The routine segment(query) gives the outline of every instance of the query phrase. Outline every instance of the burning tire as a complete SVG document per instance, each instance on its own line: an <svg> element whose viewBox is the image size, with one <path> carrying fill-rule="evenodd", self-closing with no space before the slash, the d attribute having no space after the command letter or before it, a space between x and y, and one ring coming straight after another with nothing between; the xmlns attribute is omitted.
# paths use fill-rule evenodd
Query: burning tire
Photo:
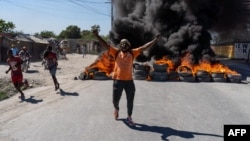
<svg viewBox="0 0 250 141"><path fill-rule="evenodd" d="M79 73L81 74L77 77L81 80L84 80L86 77L84 73Z"/></svg>
<svg viewBox="0 0 250 141"><path fill-rule="evenodd" d="M198 70L196 74L196 77L199 82L211 82L212 80L210 73L206 71L202 70Z"/></svg>
<svg viewBox="0 0 250 141"><path fill-rule="evenodd" d="M134 70L145 70L145 71L149 70L149 66L142 65L135 63L134 65L133 63Z"/></svg>
<svg viewBox="0 0 250 141"><path fill-rule="evenodd" d="M179 76L179 78L181 81L188 82L195 82L195 80L196 82L195 77L191 76Z"/></svg>
<svg viewBox="0 0 250 141"><path fill-rule="evenodd" d="M167 70L167 64L155 64L154 62L153 67L154 71L157 72L166 72Z"/></svg>
<svg viewBox="0 0 250 141"><path fill-rule="evenodd" d="M227 78L225 73L219 72L213 72L211 73L212 79L212 81L215 82L227 82Z"/></svg>
<svg viewBox="0 0 250 141"><path fill-rule="evenodd" d="M138 80L146 80L147 79L150 68L151 67L147 66L135 63L136 64L133 64L134 69L133 74L133 79Z"/></svg>
<svg viewBox="0 0 250 141"><path fill-rule="evenodd" d="M214 72L210 74L212 75L211 76L214 78L226 78L226 74L221 72Z"/></svg>
<svg viewBox="0 0 250 141"><path fill-rule="evenodd" d="M150 75L151 79L154 81L167 81L168 79L168 73L166 72L159 72L153 71Z"/></svg>
<svg viewBox="0 0 250 141"><path fill-rule="evenodd" d="M146 80L148 76L148 73L144 70L134 70L133 77L135 80Z"/></svg>
<svg viewBox="0 0 250 141"><path fill-rule="evenodd" d="M196 81L194 75L193 77L192 69L186 66L180 66L180 68L179 66L177 70L180 80L183 81L188 82L192 82Z"/></svg>
<svg viewBox="0 0 250 141"><path fill-rule="evenodd" d="M227 79L225 78L220 78L218 77L216 78L217 77L213 78L213 82L227 82Z"/></svg>
<svg viewBox="0 0 250 141"><path fill-rule="evenodd" d="M175 81L179 80L179 76L177 72L173 71L170 71L168 75L168 80Z"/></svg>
<svg viewBox="0 0 250 141"><path fill-rule="evenodd" d="M100 72L96 71L98 72L94 72L94 76L93 79L96 80L108 80L109 78L106 74L105 72Z"/></svg>
<svg viewBox="0 0 250 141"><path fill-rule="evenodd" d="M241 83L242 78L241 74L227 74L227 75L229 82L236 83Z"/></svg>

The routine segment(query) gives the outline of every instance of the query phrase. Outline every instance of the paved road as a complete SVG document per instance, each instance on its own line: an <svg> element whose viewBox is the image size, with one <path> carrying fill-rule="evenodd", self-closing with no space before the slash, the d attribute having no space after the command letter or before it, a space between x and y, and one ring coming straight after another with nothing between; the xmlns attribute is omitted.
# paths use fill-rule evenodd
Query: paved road
<svg viewBox="0 0 250 141"><path fill-rule="evenodd" d="M227 83L207 82L199 83L177 82L162 82L144 81L136 80L136 93L133 117L136 123L136 127L129 127L124 121L126 117L126 99L124 94L122 97L120 107L121 107L119 121L113 120L113 111L111 95L112 87L112 80L103 81L91 80L71 80L62 85L60 91L55 92L52 86L29 89L25 92L27 96L26 101L20 103L16 96L4 101L0 102L0 141L100 141L155 141L159 140L178 141L184 141L188 140L197 141L223 141L223 126L226 124L250 124L250 96L249 91L250 85L246 83Z"/></svg>

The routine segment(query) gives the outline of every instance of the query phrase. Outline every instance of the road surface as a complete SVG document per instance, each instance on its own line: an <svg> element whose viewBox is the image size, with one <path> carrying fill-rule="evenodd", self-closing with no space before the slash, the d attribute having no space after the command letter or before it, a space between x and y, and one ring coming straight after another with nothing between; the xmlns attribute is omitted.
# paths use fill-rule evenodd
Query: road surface
<svg viewBox="0 0 250 141"><path fill-rule="evenodd" d="M31 89L26 90L26 101L22 102L15 96L0 102L0 140L5 141L96 141L100 140L105 141L155 141L159 140L180 141L188 140L197 141L223 141L223 128L225 124L250 124L250 103L249 84L241 83L231 83L203 82L199 83L179 82L155 82L151 81L135 80L136 90L136 94L134 104L133 118L136 123L136 127L130 127L124 122L126 117L126 98L124 92L121 99L120 106L120 118L116 121L113 117L112 94L112 80L105 80L101 81L95 80L70 80L61 86L61 90L56 92L52 86L48 86Z"/></svg>
<svg viewBox="0 0 250 141"><path fill-rule="evenodd" d="M136 94L134 104L133 118L136 123L136 127L130 127L125 123L126 115L126 98L124 92L120 102L120 118L116 121L113 117L112 92L112 80L105 80L101 81L95 80L73 80L73 76L80 74L77 73L96 58L93 56L88 56L83 59L77 55L69 55L69 60L61 60L58 72L58 77L61 84L61 90L55 92L48 72L44 72L43 68L39 67L40 63L33 63L31 69L42 69L38 71L41 75L37 75L33 73L27 74L25 76L47 79L45 84L40 87L25 90L26 100L21 102L16 95L6 100L0 102L0 141L100 141L155 141L159 140L178 141L224 141L223 134L225 124L250 124L250 103L249 84L245 82L250 75L250 65L240 61L223 60L223 63L236 70L242 74L245 83L230 83L208 82L195 83L183 82L159 82L139 80L135 80L136 90ZM78 64L71 63L70 60L77 60ZM2 72L1 77L7 75ZM70 71L69 68L74 68L74 71ZM6 66L1 66L4 71Z"/></svg>

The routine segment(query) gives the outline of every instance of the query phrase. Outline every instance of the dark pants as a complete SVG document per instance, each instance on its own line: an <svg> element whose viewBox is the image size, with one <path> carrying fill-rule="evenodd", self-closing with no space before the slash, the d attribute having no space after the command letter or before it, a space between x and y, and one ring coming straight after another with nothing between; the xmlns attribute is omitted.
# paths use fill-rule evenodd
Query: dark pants
<svg viewBox="0 0 250 141"><path fill-rule="evenodd" d="M133 104L135 93L135 88L134 81L132 80L125 81L121 80L114 80L113 83L113 104L115 108L115 109L119 110L119 103L122 93L123 89L125 90L127 101L127 110L128 116L131 116L132 114L133 108Z"/></svg>

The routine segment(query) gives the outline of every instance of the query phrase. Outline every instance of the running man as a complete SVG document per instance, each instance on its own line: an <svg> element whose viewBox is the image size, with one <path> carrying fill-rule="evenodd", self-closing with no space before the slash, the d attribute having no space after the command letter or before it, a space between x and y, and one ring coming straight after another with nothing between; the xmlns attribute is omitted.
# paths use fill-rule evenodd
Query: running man
<svg viewBox="0 0 250 141"><path fill-rule="evenodd" d="M50 74L52 77L55 87L55 91L57 91L59 88L59 84L56 77L56 72L58 64L58 61L56 53L52 52L52 46L48 46L46 51L44 53L43 57L46 61L48 69L50 73Z"/></svg>
<svg viewBox="0 0 250 141"><path fill-rule="evenodd" d="M23 76L21 68L21 65L23 62L21 58L17 56L14 56L12 51L11 49L7 51L7 55L8 57L7 62L9 66L9 69L5 71L7 75L10 70L11 72L11 76L12 82L16 89L21 95L19 98L22 100L26 99L25 98L25 96L22 90L21 89L21 88L24 84L26 89L29 85L27 80L24 80L23 82Z"/></svg>

